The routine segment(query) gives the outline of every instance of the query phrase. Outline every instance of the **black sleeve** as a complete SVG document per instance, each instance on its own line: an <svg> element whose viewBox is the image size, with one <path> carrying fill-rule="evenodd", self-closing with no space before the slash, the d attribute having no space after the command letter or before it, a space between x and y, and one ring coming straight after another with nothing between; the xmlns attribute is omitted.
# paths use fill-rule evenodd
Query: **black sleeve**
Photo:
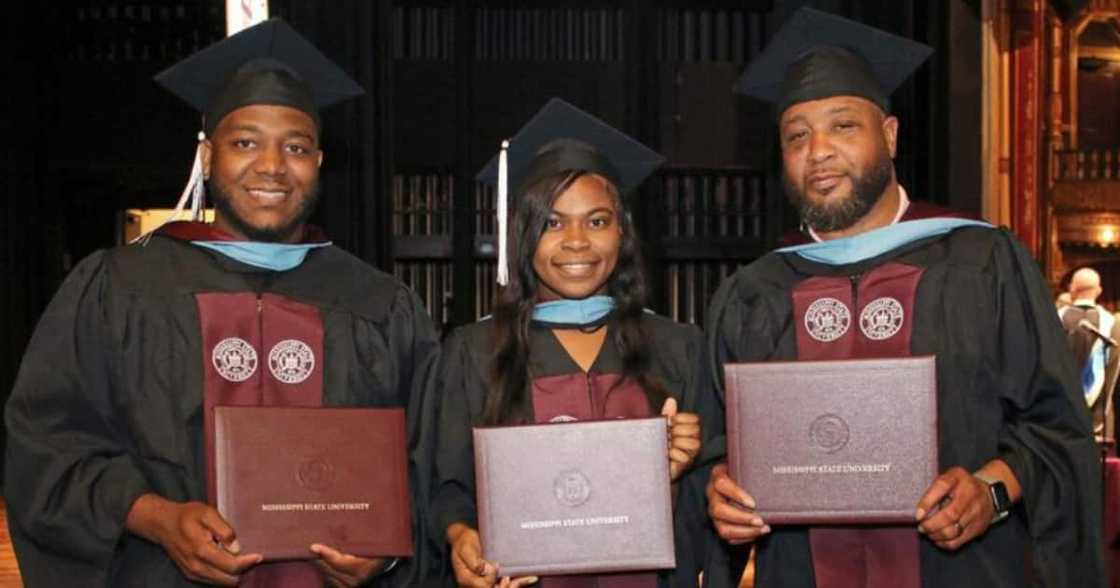
<svg viewBox="0 0 1120 588"><path fill-rule="evenodd" d="M406 564L399 565L382 579L377 585L408 586L428 585L440 576L442 542L428 534L429 524L435 433L432 400L428 393L430 381L435 377L439 353L439 339L431 320L418 298L410 291L401 286L394 299L389 313L388 340L398 368L398 386L401 394L407 394L404 404L408 416L409 458L415 552L414 557Z"/></svg>
<svg viewBox="0 0 1120 588"><path fill-rule="evenodd" d="M1035 262L1015 239L1006 234L1003 247L997 247L993 261L998 277L999 338L1000 356L993 359L1003 377L1000 393L1005 418L999 439L1000 457L1009 465L1021 485L1023 505L1033 542L1032 558L1038 586L1092 586L1101 584L1106 576L1103 558L1100 454L1092 434L1091 422L1079 383L1078 373L1046 286Z"/></svg>
<svg viewBox="0 0 1120 588"><path fill-rule="evenodd" d="M713 464L726 461L726 427L723 366L728 363L769 359L777 345L777 327L771 318L784 310L769 308L774 302L751 286L752 275L745 270L740 270L723 282L709 304L705 328L705 341L699 363L698 384L708 396L707 415L703 420L705 426L703 455L708 464L700 491L704 492ZM707 514L706 497L703 514L705 518L704 553L704 586L712 588L733 588L738 586L750 547L729 545L717 535Z"/></svg>
<svg viewBox="0 0 1120 588"><path fill-rule="evenodd" d="M449 336L436 381L437 389L431 393L438 404L436 409L437 423L433 501L433 536L439 541L446 543L446 530L452 523L461 522L477 528L472 427L480 421L486 392L486 382L477 363L474 347L480 346L463 328Z"/></svg>
<svg viewBox="0 0 1120 588"><path fill-rule="evenodd" d="M676 567L671 573L661 574L661 586L695 587L704 563L706 543L710 525L708 521L704 492L712 463L705 460L704 445L693 466L676 483L676 499L674 505L674 538L676 557ZM710 389L700 385L700 358L703 345L703 336L699 328L692 325L675 325L670 340L660 341L655 339L653 343L661 348L658 361L673 363L673 371L682 381L678 407L681 412L695 413L700 417L702 442L706 443L709 430L716 426L710 421L713 414L713 405L718 402Z"/></svg>
<svg viewBox="0 0 1120 588"><path fill-rule="evenodd" d="M134 501L150 487L136 462L124 424L118 421L114 395L114 355L119 348L109 327L107 296L111 294L102 262L105 254L100 252L86 259L70 274L46 310L30 342L6 408L7 445L4 486L14 543L27 587L48 585L41 579L49 575L57 579L61 569L81 585L106 585L118 542L125 531L126 517Z"/></svg>

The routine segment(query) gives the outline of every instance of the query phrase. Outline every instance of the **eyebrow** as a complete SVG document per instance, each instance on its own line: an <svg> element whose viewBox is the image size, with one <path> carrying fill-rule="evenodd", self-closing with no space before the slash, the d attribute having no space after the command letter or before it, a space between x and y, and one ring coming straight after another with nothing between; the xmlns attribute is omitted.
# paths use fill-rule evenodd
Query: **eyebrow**
<svg viewBox="0 0 1120 588"><path fill-rule="evenodd" d="M300 137L305 138L310 141L315 142L315 137L311 132L301 129L297 129L288 132L285 136L286 138L295 137ZM262 131L258 126L246 123L234 126L231 130L234 131L243 131L255 133L261 133Z"/></svg>
<svg viewBox="0 0 1120 588"><path fill-rule="evenodd" d="M570 214L565 214L554 209L550 211L550 214L566 218L581 216L591 216L598 213L603 212L613 215L615 214L615 210L610 207L598 207L584 213Z"/></svg>
<svg viewBox="0 0 1120 588"><path fill-rule="evenodd" d="M846 104L842 104L833 107L827 110L825 114L828 115L832 115L857 112L854 106ZM802 114L798 114L781 124L783 131L787 125L797 122L803 122L807 123L807 117Z"/></svg>

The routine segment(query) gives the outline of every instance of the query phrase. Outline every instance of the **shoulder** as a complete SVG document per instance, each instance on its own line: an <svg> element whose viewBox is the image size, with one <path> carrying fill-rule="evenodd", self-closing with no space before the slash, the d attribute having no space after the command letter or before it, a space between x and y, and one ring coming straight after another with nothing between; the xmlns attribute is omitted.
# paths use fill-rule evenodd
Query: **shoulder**
<svg viewBox="0 0 1120 588"><path fill-rule="evenodd" d="M454 329L448 336L445 344L449 346L468 346L477 345L488 341L493 337L494 329L494 321L489 317L485 317L475 322L460 326Z"/></svg>
<svg viewBox="0 0 1120 588"><path fill-rule="evenodd" d="M292 277L292 281L299 282L296 286L304 295L326 306L333 307L376 321L384 320L392 316L425 314L421 301L410 288L398 279L339 247L333 245L310 252L307 259Z"/></svg>
<svg viewBox="0 0 1120 588"><path fill-rule="evenodd" d="M643 335L652 349L661 357L661 361L672 360L689 361L697 354L703 343L703 333L697 325L677 322L667 317L655 314L651 312L645 312L642 318Z"/></svg>
<svg viewBox="0 0 1120 588"><path fill-rule="evenodd" d="M444 366L460 366L464 364L471 364L476 365L478 370L482 372L489 359L494 347L494 334L493 321L487 317L476 322L458 327L449 334L442 344L444 362Z"/></svg>
<svg viewBox="0 0 1120 588"><path fill-rule="evenodd" d="M642 315L642 325L649 330L650 334L656 337L663 336L677 338L688 338L699 336L701 330L696 325L689 323L681 323L667 317L648 311Z"/></svg>
<svg viewBox="0 0 1120 588"><path fill-rule="evenodd" d="M1004 228L988 226L968 226L955 229L944 235L929 240L909 249L901 254L900 261L909 261L925 266L944 264L955 267L981 271L990 269L994 265L1005 265L1010 259L1028 256L1025 249L1015 236Z"/></svg>
<svg viewBox="0 0 1120 588"><path fill-rule="evenodd" d="M712 306L714 310L727 305L755 304L764 303L777 298L784 299L792 285L800 279L796 270L786 259L786 254L771 252L740 268L722 281L712 300Z"/></svg>

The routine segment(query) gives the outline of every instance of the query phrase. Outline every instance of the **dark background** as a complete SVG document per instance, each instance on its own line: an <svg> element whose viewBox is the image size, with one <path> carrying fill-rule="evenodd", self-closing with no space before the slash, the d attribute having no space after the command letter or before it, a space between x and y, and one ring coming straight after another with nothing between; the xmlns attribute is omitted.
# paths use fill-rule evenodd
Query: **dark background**
<svg viewBox="0 0 1120 588"><path fill-rule="evenodd" d="M473 175L508 137L551 96L560 96L601 117L667 155L668 166L645 186L633 205L645 242L655 310L683 321L702 322L704 305L721 277L770 248L794 222L774 177L778 166L772 114L764 104L731 94L730 87L744 66L795 8L808 4L934 45L937 53L892 99L901 123L898 175L913 197L978 213L980 208L980 30L978 2L965 0L701 1L644 0L539 2L461 1L272 0L271 9L324 50L367 90L366 96L324 112L324 200L316 220L337 243L412 284L442 328L468 322L487 312L492 294L491 194L473 183ZM0 266L7 278L0 286L0 399L6 398L36 320L70 267L94 249L118 244L124 208L172 207L188 177L199 117L150 81L153 74L225 35L222 1L89 0L69 3L9 3L2 43L4 168L0 183Z"/></svg>

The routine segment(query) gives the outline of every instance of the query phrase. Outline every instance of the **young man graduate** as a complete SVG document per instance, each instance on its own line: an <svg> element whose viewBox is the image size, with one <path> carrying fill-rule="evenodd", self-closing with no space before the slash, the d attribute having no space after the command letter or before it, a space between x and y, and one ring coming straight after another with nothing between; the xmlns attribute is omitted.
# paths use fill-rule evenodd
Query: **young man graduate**
<svg viewBox="0 0 1120 588"><path fill-rule="evenodd" d="M786 189L815 242L774 251L736 273L723 284L712 302L707 329L707 377L721 383L723 364L734 362L895 357L934 354L937 361L940 472L916 505L912 527L771 527L754 512L755 500L729 477L725 465L715 466L708 487L709 513L721 541L713 548L705 579L710 586L737 585L738 578L725 559L740 545L753 543L757 549L756 585L760 588L787 587L916 586L1103 586L1099 461L1076 372L1047 289L1035 263L1009 232L973 221L945 218L906 220L908 197L896 179L893 165L899 121L890 114L888 95L931 53L928 47L828 14L802 8L744 74L742 90L776 104Z"/></svg>
<svg viewBox="0 0 1120 588"><path fill-rule="evenodd" d="M438 342L429 320L416 298L399 282L331 244L307 221L318 199L321 152L319 109L362 92L354 82L283 22L273 19L219 42L157 76L160 83L203 112L205 134L200 143L196 168L180 206L193 195L192 210L200 210L203 178L217 210L215 223L177 222L163 226L143 242L93 253L73 270L46 311L29 346L5 414L8 434L5 491L13 540L26 586L187 586L196 583L253 586L355 586L376 578L377 585L418 586L425 555L422 511L414 510L418 557L400 562L355 557L327 545L308 545L310 561L260 564L260 556L240 549L236 532L206 500L213 491L213 405L250 405L406 407L409 415L413 491L423 493L423 449L417 433L421 382L435 359ZM425 496L416 495L414 505L426 505Z"/></svg>

